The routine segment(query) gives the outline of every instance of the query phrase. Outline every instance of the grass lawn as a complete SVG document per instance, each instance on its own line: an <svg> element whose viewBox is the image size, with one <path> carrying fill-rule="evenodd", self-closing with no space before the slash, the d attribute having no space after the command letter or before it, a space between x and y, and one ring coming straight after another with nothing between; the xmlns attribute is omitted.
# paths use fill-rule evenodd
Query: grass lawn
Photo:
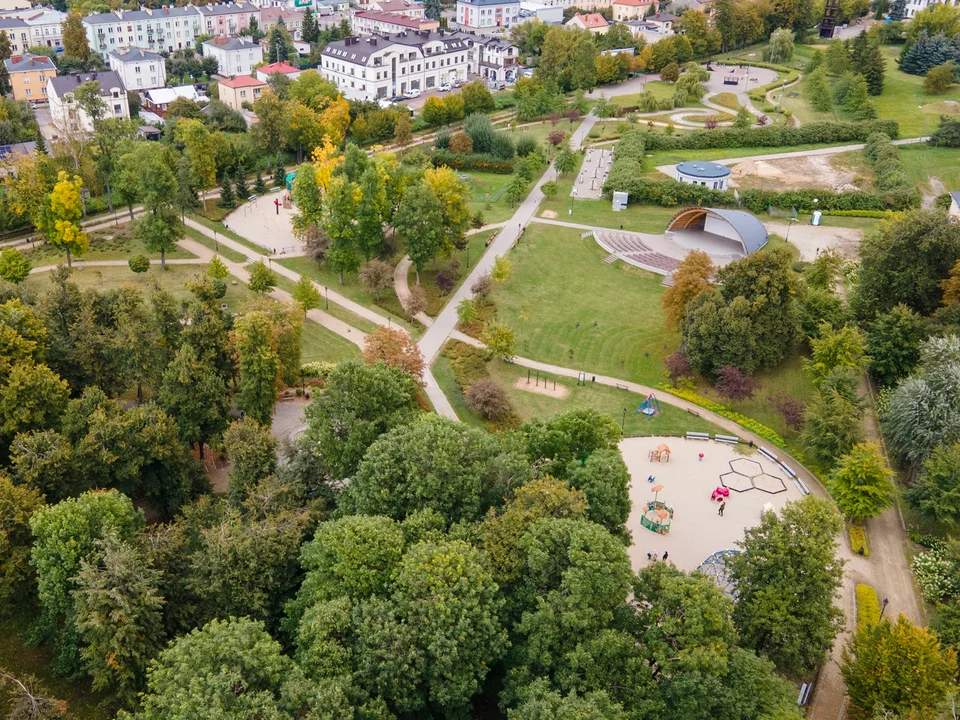
<svg viewBox="0 0 960 720"><path fill-rule="evenodd" d="M304 324L301 339L302 363L318 361L337 362L349 359L360 359L360 348L353 343L312 320L307 319Z"/></svg>
<svg viewBox="0 0 960 720"><path fill-rule="evenodd" d="M909 179L923 189L929 182L930 178L935 177L940 180L948 191L960 190L960 148L939 148L924 144L899 146L899 156Z"/></svg>
<svg viewBox="0 0 960 720"><path fill-rule="evenodd" d="M46 649L25 647L22 635L34 619L21 609L14 615L0 619L0 667L6 668L19 678L29 674L39 678L50 695L67 703L70 717L79 720L107 720L115 715L116 708L102 705L104 696L92 690L89 681L82 680L70 682L54 677L50 669L54 659ZM0 713L6 718L8 696L0 690Z"/></svg>
<svg viewBox="0 0 960 720"><path fill-rule="evenodd" d="M488 373L505 388L515 413L525 422L535 418L547 418L573 409L590 408L612 417L619 423L624 421L624 410L626 410L624 433L628 436L657 435L681 435L688 431L701 432L723 432L720 428L683 410L661 403L661 413L651 420L644 415L634 413L644 398L639 395L607 386L591 384L579 387L574 379L540 373L540 384L549 383L548 387L566 388L569 393L566 398L557 398L514 387L519 378L526 388L527 369L513 364L495 361L487 364ZM467 408L461 390L454 379L449 360L441 355L433 366L434 373L462 421L476 427L485 427L484 421ZM536 375L532 372L529 387L536 387Z"/></svg>
<svg viewBox="0 0 960 720"><path fill-rule="evenodd" d="M497 317L512 327L516 333L518 354L544 361L655 385L663 379L662 358L677 349L680 334L665 329L659 298L664 289L658 276L618 262L609 266L601 262L607 254L592 238L581 239L579 230L536 224L528 227L522 242L513 248L509 256L513 263L513 277L496 286L492 296L497 306Z"/></svg>
<svg viewBox="0 0 960 720"><path fill-rule="evenodd" d="M408 321L392 287L386 291L377 302L372 294L363 289L356 273L345 274L343 285L339 281L339 274L323 263L318 263L306 257L297 257L293 258L279 258L274 261L298 273L306 275L316 282L343 296L392 319L395 323L411 331L415 328Z"/></svg>
<svg viewBox="0 0 960 720"><path fill-rule="evenodd" d="M549 134L555 130L562 130L569 135L573 133L581 123L583 119L577 120L572 123L566 118L562 118L555 124L549 120L542 121L534 125L522 126L518 127L514 130L507 130L515 140L524 135L528 135L533 137L541 144L546 142Z"/></svg>
<svg viewBox="0 0 960 720"><path fill-rule="evenodd" d="M675 84L673 83L658 80L646 82L643 87L645 92L650 92L658 99L668 99L673 97L675 90ZM622 107L635 107L639 104L640 93L615 96L609 99L613 104ZM685 107L702 107L702 103L697 102L686 105Z"/></svg>
<svg viewBox="0 0 960 720"><path fill-rule="evenodd" d="M116 227L89 233L90 247L81 257L74 255L73 260L97 261L106 260L126 260L135 255L143 254L154 260L160 260L160 253L147 252L143 244L131 236L131 225L127 223ZM66 262L65 252L48 243L36 243L35 247L24 246L23 252L30 261L33 267L38 267ZM187 259L197 257L183 248L177 247L166 253L166 259Z"/></svg>
<svg viewBox="0 0 960 720"><path fill-rule="evenodd" d="M771 147L714 148L699 150L651 151L644 161L644 171L653 171L659 165L675 164L689 160L699 160L714 161L722 159L747 157L761 155L785 153L831 147L837 144L820 143L793 146Z"/></svg>
<svg viewBox="0 0 960 720"><path fill-rule="evenodd" d="M212 250L228 260L238 263L246 263L248 259L247 256L224 245L220 245L203 233L193 228L186 227L184 235Z"/></svg>
<svg viewBox="0 0 960 720"><path fill-rule="evenodd" d="M468 205L472 214L481 213L485 223L496 223L504 221L510 218L517 209L505 198L505 190L513 178L513 174L499 174L474 171L465 171L459 174L466 176L465 180L470 192Z"/></svg>
<svg viewBox="0 0 960 720"><path fill-rule="evenodd" d="M465 250L454 255L460 263L460 275L453 288L448 294L442 294L436 283L436 279L438 272L448 265L450 261L438 261L436 270L432 265L420 274L420 283L426 292L428 305L426 313L432 317L437 316L449 300L451 295L460 287L473 268L485 252L487 240L496 234L499 230L487 230L468 236L468 244ZM411 287L416 283L416 272L412 265L408 274L408 282Z"/></svg>
<svg viewBox="0 0 960 720"><path fill-rule="evenodd" d="M735 111L739 109L741 105L736 95L730 92L723 92L708 98L714 103Z"/></svg>
<svg viewBox="0 0 960 720"><path fill-rule="evenodd" d="M375 330L379 325L353 312L334 302L325 302L321 300L320 308L332 316L339 319L364 333L369 333ZM296 285L295 282L281 275L277 275L277 287L286 291L292 294Z"/></svg>

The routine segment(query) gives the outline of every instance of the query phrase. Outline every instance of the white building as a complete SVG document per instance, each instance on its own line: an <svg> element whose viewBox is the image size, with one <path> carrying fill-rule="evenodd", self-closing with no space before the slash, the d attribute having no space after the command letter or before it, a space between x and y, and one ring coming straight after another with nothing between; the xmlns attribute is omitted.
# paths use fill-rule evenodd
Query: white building
<svg viewBox="0 0 960 720"><path fill-rule="evenodd" d="M384 35L408 31L435 30L439 29L439 22L434 20L410 18L393 14L365 10L355 12L351 19L351 29L357 35L364 36L374 34Z"/></svg>
<svg viewBox="0 0 960 720"><path fill-rule="evenodd" d="M62 47L62 24L67 14L50 8L39 7L0 12L3 18L22 20L29 29L29 45L56 48Z"/></svg>
<svg viewBox="0 0 960 720"><path fill-rule="evenodd" d="M466 81L471 51L461 33L428 32L403 32L389 37L348 38L330 43L322 50L322 61L319 70L322 76L336 84L346 98L356 100L373 100L401 95L412 90L428 90L446 84Z"/></svg>
<svg viewBox="0 0 960 720"><path fill-rule="evenodd" d="M251 21L255 20L259 26L263 28L260 8L248 2L225 2L206 5L200 5L195 8L203 17L203 32L218 37L232 36L249 27Z"/></svg>
<svg viewBox="0 0 960 720"><path fill-rule="evenodd" d="M130 11L118 10L114 12L90 15L82 19L91 51L99 53L105 61L111 51L132 47L158 52L165 51L172 52L178 49L194 46L196 37L205 32L199 11L193 6L177 7L168 7Z"/></svg>
<svg viewBox="0 0 960 720"><path fill-rule="evenodd" d="M665 12L661 12L643 19L624 23L630 30L634 37L643 38L649 45L667 37L674 35L673 24L679 17Z"/></svg>
<svg viewBox="0 0 960 720"><path fill-rule="evenodd" d="M164 58L158 54L136 48L129 48L124 50L116 51L109 53L108 60L110 68L118 74L126 87L130 90L139 91L166 86L166 75Z"/></svg>
<svg viewBox="0 0 960 720"><path fill-rule="evenodd" d="M521 22L535 19L546 24L562 24L563 20L563 8L559 5L548 5L538 0L521 0L520 7Z"/></svg>
<svg viewBox="0 0 960 720"><path fill-rule="evenodd" d="M104 71L51 77L48 81L47 90L51 119L59 134L66 134L78 132L93 132L93 119L75 103L73 91L85 82L95 81L99 84L105 109L104 118L130 118L126 89L119 75L113 71Z"/></svg>
<svg viewBox="0 0 960 720"><path fill-rule="evenodd" d="M215 58L218 62L219 74L225 76L248 75L252 72L255 65L263 62L263 51L261 45L249 37L241 36L234 38L216 38L202 43L202 56Z"/></svg>
<svg viewBox="0 0 960 720"><path fill-rule="evenodd" d="M960 192L950 192L951 202L948 211L950 217L956 220L960 220Z"/></svg>
<svg viewBox="0 0 960 720"><path fill-rule="evenodd" d="M181 98L201 104L209 103L209 98L192 85L158 88L146 91L143 96L145 108L161 117L165 115L169 105L176 100Z"/></svg>
<svg viewBox="0 0 960 720"><path fill-rule="evenodd" d="M456 22L462 27L478 29L492 29L501 27L508 28L519 23L519 14L520 4L519 0L457 0L456 7Z"/></svg>
<svg viewBox="0 0 960 720"><path fill-rule="evenodd" d="M593 34L605 34L609 29L609 24L602 14L597 13L583 14L578 13L565 23L565 27L572 27L591 32Z"/></svg>
<svg viewBox="0 0 960 720"><path fill-rule="evenodd" d="M425 19L425 9L422 3L412 2L409 0L376 0L369 3L364 9L372 11L379 12L407 17L415 19Z"/></svg>
<svg viewBox="0 0 960 720"><path fill-rule="evenodd" d="M727 190L731 171L729 167L714 162L698 161L686 161L678 164L676 168L676 180L680 182L698 185L717 190Z"/></svg>
<svg viewBox="0 0 960 720"><path fill-rule="evenodd" d="M506 40L489 36L461 33L460 36L471 50L468 69L470 74L477 74L483 79L494 84L516 81L520 68L520 51L518 47Z"/></svg>

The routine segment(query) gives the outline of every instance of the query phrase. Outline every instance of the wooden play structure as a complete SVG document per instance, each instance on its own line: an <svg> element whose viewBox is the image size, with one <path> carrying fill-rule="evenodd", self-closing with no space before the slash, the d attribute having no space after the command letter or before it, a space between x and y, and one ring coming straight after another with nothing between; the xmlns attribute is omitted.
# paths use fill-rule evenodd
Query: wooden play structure
<svg viewBox="0 0 960 720"><path fill-rule="evenodd" d="M647 502L645 511L640 520L642 526L658 534L664 535L669 532L675 510L658 500L658 493L663 489L663 485L657 485L650 489L656 494L654 500Z"/></svg>
<svg viewBox="0 0 960 720"><path fill-rule="evenodd" d="M657 462L664 463L669 462L671 451L669 447L665 444L662 443L654 449L649 451L649 462Z"/></svg>

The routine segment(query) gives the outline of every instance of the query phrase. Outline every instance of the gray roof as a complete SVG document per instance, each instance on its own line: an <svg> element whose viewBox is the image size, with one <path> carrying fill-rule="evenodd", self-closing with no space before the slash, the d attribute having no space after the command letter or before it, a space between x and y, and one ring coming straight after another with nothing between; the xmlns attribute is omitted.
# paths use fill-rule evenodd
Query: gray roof
<svg viewBox="0 0 960 720"><path fill-rule="evenodd" d="M150 11L144 10L116 11L89 15L83 18L83 23L88 25L109 24L128 21L159 19L171 17L184 17L200 15L196 7L191 6L177 7L166 6L163 8Z"/></svg>
<svg viewBox="0 0 960 720"><path fill-rule="evenodd" d="M352 37L328 43L323 49L322 54L345 60L354 63L365 64L370 54L396 44L413 47L421 47L427 42L441 41L444 45L444 52L458 51L467 48L466 41L461 33L447 33L440 31L416 31L412 30L394 34L385 34L363 38Z"/></svg>
<svg viewBox="0 0 960 720"><path fill-rule="evenodd" d="M0 18L0 30L15 29L27 29L30 27L23 20L15 18Z"/></svg>
<svg viewBox="0 0 960 720"><path fill-rule="evenodd" d="M10 58L3 61L9 73L18 72L37 71L47 69L56 69L53 62L48 56L25 53L20 55L15 55Z"/></svg>
<svg viewBox="0 0 960 720"><path fill-rule="evenodd" d="M715 214L727 222L736 230L742 241L747 254L752 254L767 244L768 240L768 233L762 222L755 216L745 211L724 209L706 208L708 212Z"/></svg>
<svg viewBox="0 0 960 720"><path fill-rule="evenodd" d="M729 167L712 162L698 161L687 161L677 164L677 171L685 175L706 179L715 179L729 176L731 172Z"/></svg>
<svg viewBox="0 0 960 720"><path fill-rule="evenodd" d="M126 50L120 51L112 51L109 54L121 62L133 62L145 60L163 60L162 56L158 54L138 48L127 48Z"/></svg>
<svg viewBox="0 0 960 720"><path fill-rule="evenodd" d="M117 87L125 91L125 87L119 75L114 71L104 71L100 72L75 74L52 77L49 81L58 97L62 97L67 93L74 91L79 85L92 80L99 82L101 89L101 95L108 96L111 88Z"/></svg>
<svg viewBox="0 0 960 720"><path fill-rule="evenodd" d="M260 47L259 43L253 41L250 37L240 36L241 37L221 38L217 38L205 41L201 45L228 51L240 49L250 49Z"/></svg>
<svg viewBox="0 0 960 720"><path fill-rule="evenodd" d="M959 207L960 205L960 191L955 191L949 193L954 203L956 203Z"/></svg>
<svg viewBox="0 0 960 720"><path fill-rule="evenodd" d="M212 16L230 14L235 14L240 12L251 13L259 13L261 9L248 2L234 3L220 3L208 5L197 6L196 8L203 16Z"/></svg>

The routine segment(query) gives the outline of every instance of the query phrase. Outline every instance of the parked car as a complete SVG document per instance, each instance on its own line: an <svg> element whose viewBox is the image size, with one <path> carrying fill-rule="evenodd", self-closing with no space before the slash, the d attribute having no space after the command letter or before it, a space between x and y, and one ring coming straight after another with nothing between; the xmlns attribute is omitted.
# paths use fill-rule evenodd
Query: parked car
<svg viewBox="0 0 960 720"><path fill-rule="evenodd" d="M451 86L448 84L443 84L438 87L438 91L441 92L448 92L451 90Z"/></svg>
<svg viewBox="0 0 960 720"><path fill-rule="evenodd" d="M412 89L404 93L404 97L408 99L412 99L416 98L420 96L420 90L416 89Z"/></svg>

